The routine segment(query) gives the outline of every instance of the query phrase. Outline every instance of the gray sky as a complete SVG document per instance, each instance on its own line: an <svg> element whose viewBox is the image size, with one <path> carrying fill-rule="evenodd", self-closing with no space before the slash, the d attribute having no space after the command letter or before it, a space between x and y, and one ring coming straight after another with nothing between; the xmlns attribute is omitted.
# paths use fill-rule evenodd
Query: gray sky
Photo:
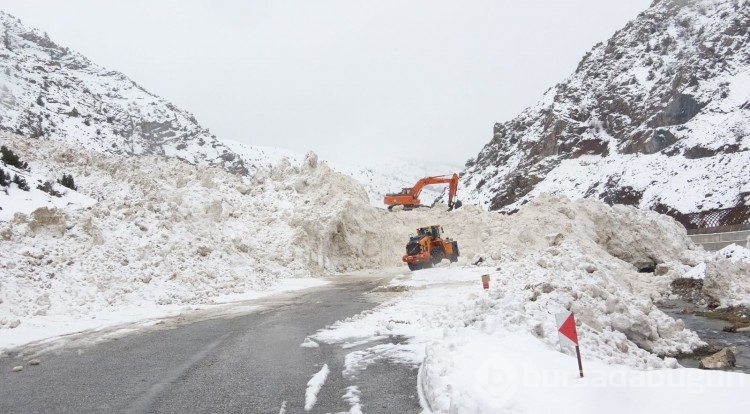
<svg viewBox="0 0 750 414"><path fill-rule="evenodd" d="M146 89L195 114L199 122L221 138L306 152L311 149L328 159L384 158L396 155L462 164L492 138L493 123L509 120L539 99L543 92L573 72L581 57L597 42L606 40L619 28L649 6L651 0L482 0L460 1L420 0L253 1L151 0L120 1L106 0L1 0L0 9L19 17L24 24L46 31L55 42L79 51L102 66L123 72Z"/></svg>

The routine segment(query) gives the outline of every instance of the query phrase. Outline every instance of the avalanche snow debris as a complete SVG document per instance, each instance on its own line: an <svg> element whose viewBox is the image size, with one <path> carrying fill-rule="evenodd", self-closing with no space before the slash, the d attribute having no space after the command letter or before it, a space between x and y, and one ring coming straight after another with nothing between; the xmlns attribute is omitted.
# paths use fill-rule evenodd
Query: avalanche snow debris
<svg viewBox="0 0 750 414"><path fill-rule="evenodd" d="M665 356L688 352L704 344L693 331L686 330L682 321L671 318L656 307L653 301L668 294L670 281L682 276L696 262L722 263L689 241L684 229L671 218L625 206L609 207L598 201L583 199L574 202L560 196L540 195L511 216L499 215L467 209L462 217L439 217L446 228L457 229L456 237L473 254L503 251L504 255L487 254L480 267L445 267L404 274L391 284L423 287L409 290L403 298L382 305L377 309L335 324L315 336L318 340L340 343L369 336L376 338L393 335L411 338L409 342L390 349L392 359L423 362L422 381L432 402L450 395L451 384L444 382L449 373L464 372L454 357L461 349L471 346L471 338L482 337L491 342L518 335L531 335L548 350L558 350L558 338L553 314L569 310L576 313L580 341L587 360L642 369L673 368L678 366L676 360ZM478 283L482 274L490 274L494 283L488 293L482 292ZM645 264L660 265L660 274L639 273L638 269ZM750 280L750 272L744 271L738 279ZM416 353L408 358L402 354L405 350ZM466 400L455 394L453 402Z"/></svg>
<svg viewBox="0 0 750 414"><path fill-rule="evenodd" d="M422 383L437 393L437 371L475 335L499 340L509 334L528 335L549 351L557 348L557 335L552 314L569 310L576 311L580 340L589 360L644 369L676 366L675 359L658 357L692 350L702 344L697 335L658 309L652 301L668 293L670 282L701 262L715 267L717 292L736 280L719 272L728 266L737 279L750 280L745 263L705 252L690 242L683 227L668 217L626 206L610 207L598 201L541 195L512 216L497 214L469 205L452 213L439 208L395 214L370 207L366 193L356 181L333 171L311 153L299 167L285 160L247 180L220 170L157 157L118 158L56 144L0 133L0 143L17 148L40 175L57 176L63 170L75 175L81 192L98 201L87 209L48 209L0 222L4 239L0 326L7 329L23 322L64 315L93 316L100 311L139 306L210 303L218 295L264 289L283 279L398 265L407 236L417 227L438 222L459 242L462 254L459 263L401 275L392 283L429 289L410 289L399 299L334 325L333 329L315 334L317 340L341 342L398 335L413 339L406 343L377 345L364 352L370 357L396 359L425 364ZM491 274L492 288L485 293L476 285L482 274ZM644 266L661 266L659 274L637 272ZM64 232L38 231L65 222ZM481 266L468 265L467 258L484 256ZM236 189L243 184L250 188L246 196ZM32 229L35 216L39 227Z"/></svg>

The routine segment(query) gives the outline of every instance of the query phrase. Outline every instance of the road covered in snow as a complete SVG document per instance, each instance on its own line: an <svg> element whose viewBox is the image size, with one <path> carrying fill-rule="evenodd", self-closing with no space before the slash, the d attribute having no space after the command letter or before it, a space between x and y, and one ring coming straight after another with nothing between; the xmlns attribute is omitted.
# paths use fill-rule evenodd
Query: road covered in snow
<svg viewBox="0 0 750 414"><path fill-rule="evenodd" d="M336 353L336 357L290 362L275 352L276 341L259 343L259 350L278 365L303 366L291 393L270 401L256 395L263 407L292 412L311 403L314 410L384 412L380 405L404 398L436 413L490 412L502 409L518 412L634 412L629 401L641 401L658 412L732 409L741 403L748 386L745 374L683 369L674 357L695 351L706 344L681 321L662 312L656 304L671 297L671 282L684 277L702 277L702 293L721 306L750 305L750 256L743 248L709 254L689 241L683 227L666 216L625 206L609 206L594 200L576 200L542 194L510 216L487 212L469 204L451 213L442 208L393 213L373 208L359 183L334 171L312 153L298 166L284 161L246 180L219 170L154 157L114 158L50 142L44 144L5 134L0 141L15 151L41 176L73 175L81 193L96 201L89 207L39 209L0 222L3 254L0 258L0 349L5 349L2 375L21 385L41 366L30 365L34 348L29 341L118 324L118 315L136 319L150 313L200 311L287 284L370 269L402 268L380 294L395 296L375 308L352 309L305 326L305 336L296 338L301 350ZM462 255L457 263L411 273L400 262L406 240L416 227L441 224L446 235L458 241ZM239 323L225 339L227 318L185 325L202 330L185 356L215 351L251 338L254 325ZM128 407L144 395L161 395L160 387L186 391L199 382L171 388L181 377L172 371L191 360L189 356L176 365L155 365L154 374L146 377L140 393L128 394L118 407ZM586 376L580 381L571 351L559 347L554 314L571 310L575 314ZM232 386L250 380L229 369L234 364L220 358L199 371L209 388L214 380L241 397L248 391ZM380 372L385 362L410 371L413 385L391 383L391 388L365 389L361 377ZM136 334L102 344L111 348L86 366L117 357L122 345L147 335ZM327 301L305 307L304 316L327 312ZM0 201L7 207L19 190L12 185ZM345 303L346 291L332 290L331 303ZM170 341L161 341L163 358L171 358ZM247 311L248 304L225 306L226 312ZM479 279L490 274L491 288L484 292ZM327 405L331 398L347 402L344 407ZM273 324L278 331L289 325L277 320ZM255 363L264 357L258 356L242 363ZM19 372L10 372L16 364L25 367Z"/></svg>

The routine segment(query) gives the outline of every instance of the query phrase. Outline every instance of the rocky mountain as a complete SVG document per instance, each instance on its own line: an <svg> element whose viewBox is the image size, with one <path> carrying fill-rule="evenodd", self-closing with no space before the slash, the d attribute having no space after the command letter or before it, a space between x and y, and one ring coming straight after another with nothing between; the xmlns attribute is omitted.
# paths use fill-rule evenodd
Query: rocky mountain
<svg viewBox="0 0 750 414"><path fill-rule="evenodd" d="M493 138L476 157L467 162L462 181L470 190L469 200L492 210L512 212L542 192L565 194L572 198L597 198L611 204L627 204L677 215L735 206L744 203L750 177L750 0L657 0L604 43L597 44L581 61L573 74L546 92L540 101L510 121L496 124Z"/></svg>
<svg viewBox="0 0 750 414"><path fill-rule="evenodd" d="M232 173L247 174L248 170L243 161L232 152L205 128L199 125L193 115L150 93L121 73L102 68L80 54L57 44L39 30L27 28L13 16L0 12L0 129L26 136L58 140L79 145L100 152L119 155L159 155L180 158L195 164L220 166Z"/></svg>

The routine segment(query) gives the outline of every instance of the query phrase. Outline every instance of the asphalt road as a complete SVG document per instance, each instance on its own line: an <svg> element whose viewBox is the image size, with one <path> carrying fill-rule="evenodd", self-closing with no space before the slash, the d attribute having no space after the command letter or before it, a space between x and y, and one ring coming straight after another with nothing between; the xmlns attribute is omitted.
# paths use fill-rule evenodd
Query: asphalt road
<svg viewBox="0 0 750 414"><path fill-rule="evenodd" d="M388 279L356 277L338 279L328 286L266 299L260 311L231 316L189 315L156 326L91 344L91 336L69 341L59 348L27 348L8 353L0 359L0 413L317 413L350 412L350 403L343 399L349 386L357 386L360 392L360 404L364 413L420 413L416 384L416 367L381 361L355 373L344 373L344 357L358 348L344 349L339 345L322 345L316 349L299 347L305 338L332 323L378 305L370 291ZM307 382L324 364L328 365L330 373L312 410L304 411ZM34 366L27 364L31 356L40 359L41 364ZM24 365L23 372L11 372L15 365ZM399 341L393 337L384 341Z"/></svg>

